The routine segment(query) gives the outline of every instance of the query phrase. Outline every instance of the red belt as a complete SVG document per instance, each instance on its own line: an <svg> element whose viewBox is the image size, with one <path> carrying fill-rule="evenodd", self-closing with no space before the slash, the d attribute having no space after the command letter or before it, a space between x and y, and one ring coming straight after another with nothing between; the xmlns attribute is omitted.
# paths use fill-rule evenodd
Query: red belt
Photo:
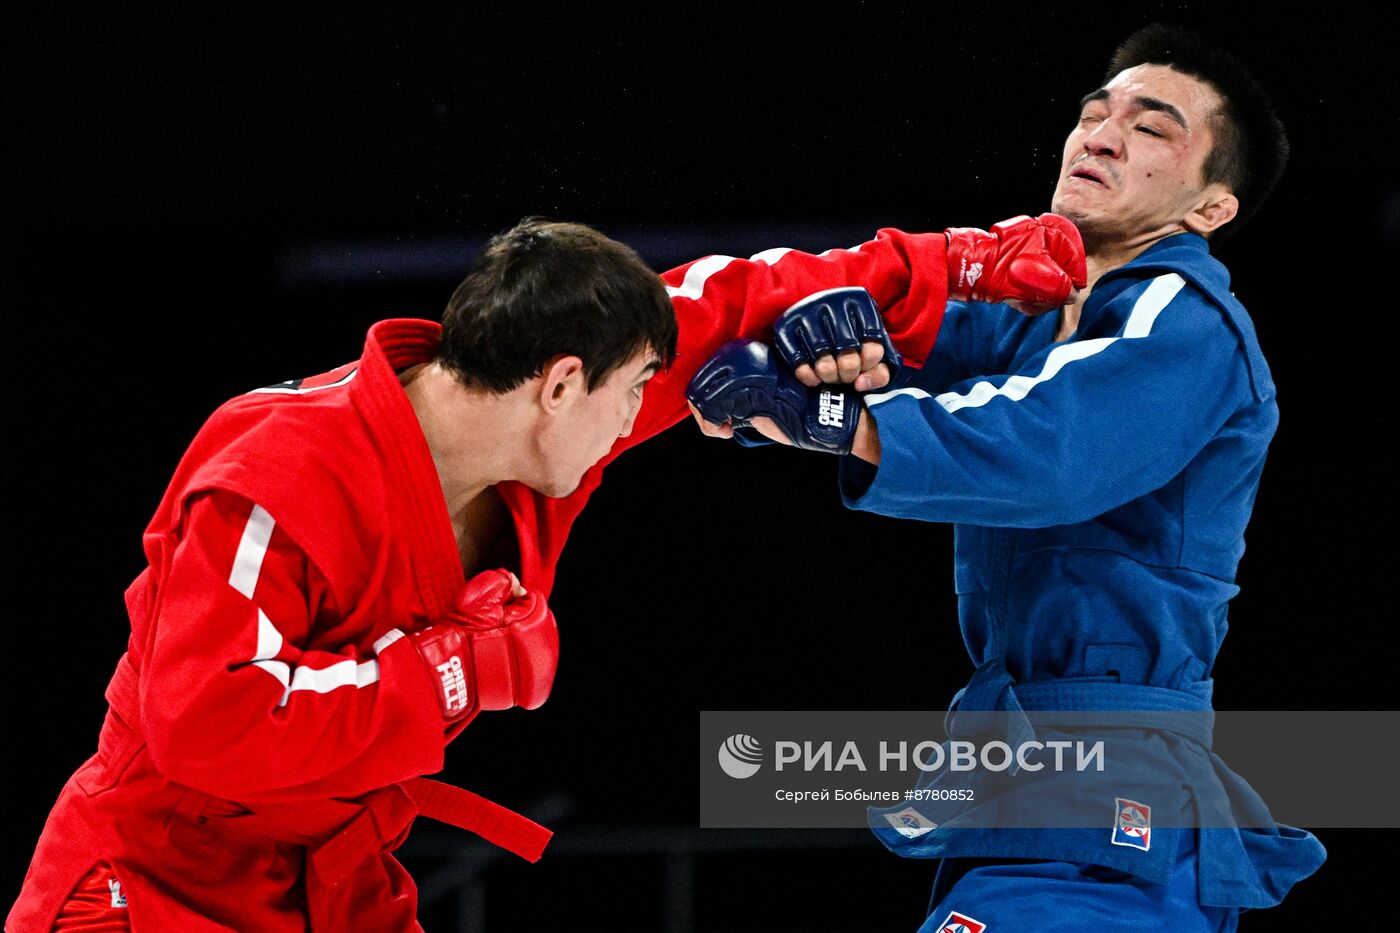
<svg viewBox="0 0 1400 933"><path fill-rule="evenodd" d="M421 815L466 830L531 862L537 862L552 835L551 831L521 815L469 791L434 780L414 778L394 786L401 794L371 793L362 811L331 836L312 849L309 860L324 885L333 887L342 881L365 859L378 852L391 851L403 842L415 817Z"/></svg>

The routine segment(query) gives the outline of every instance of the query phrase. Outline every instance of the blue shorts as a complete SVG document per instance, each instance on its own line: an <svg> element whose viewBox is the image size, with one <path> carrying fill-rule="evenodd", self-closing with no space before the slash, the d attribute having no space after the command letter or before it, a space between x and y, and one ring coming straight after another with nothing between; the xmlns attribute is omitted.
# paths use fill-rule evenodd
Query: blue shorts
<svg viewBox="0 0 1400 933"><path fill-rule="evenodd" d="M918 933L990 933L1106 930L1151 933L1231 933L1237 929L1239 909L1200 906L1197 894L1196 833L1183 832L1175 866L1165 885L1149 882L1125 872L1087 864L1053 861L999 861L975 859L944 859L934 886L933 908Z"/></svg>

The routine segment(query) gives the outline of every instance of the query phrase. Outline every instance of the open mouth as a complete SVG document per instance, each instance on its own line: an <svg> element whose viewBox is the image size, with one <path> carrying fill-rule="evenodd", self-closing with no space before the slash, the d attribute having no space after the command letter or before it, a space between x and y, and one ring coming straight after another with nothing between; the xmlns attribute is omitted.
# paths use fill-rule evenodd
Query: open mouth
<svg viewBox="0 0 1400 933"><path fill-rule="evenodd" d="M1078 169L1071 173L1070 178L1089 182L1104 188L1108 187L1106 183L1102 177L1096 173L1086 169Z"/></svg>

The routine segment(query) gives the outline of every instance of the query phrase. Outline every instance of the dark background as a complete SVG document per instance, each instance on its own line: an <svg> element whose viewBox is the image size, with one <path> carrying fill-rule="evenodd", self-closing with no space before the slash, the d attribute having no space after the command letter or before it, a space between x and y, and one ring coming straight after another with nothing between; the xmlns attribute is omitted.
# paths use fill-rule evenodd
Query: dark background
<svg viewBox="0 0 1400 933"><path fill-rule="evenodd" d="M966 6L696 7L619 12L453 5L189 10L148 6L140 16L65 4L3 30L3 435L3 590L9 803L0 873L0 903L12 901L48 808L66 776L93 751L108 677L126 642L121 592L143 565L138 539L180 454L207 413L230 395L356 358L368 323L385 316L437 316L477 242L529 213L590 222L637 246L660 268L708 253L854 245L882 224L927 230L1046 210L1077 98L1097 86L1116 40L1153 19L1199 26L1235 49L1274 93L1295 150L1281 187L1239 240L1220 248L1274 370L1282 414L1251 525L1230 634L1216 669L1219 708L1349 709L1393 707L1393 468L1379 450L1388 436L1395 250L1400 244L1396 76L1372 14L1338 3L1296 17L1217 3L1150 3L1127 7ZM619 460L572 534L553 598L565 649L551 701L542 710L484 716L449 750L447 777L512 806L530 808L556 790L571 800L552 828L617 843L623 854L499 863L485 873L487 929L660 929L663 905L693 902L696 929L912 930L920 923L934 865L899 859L855 832L840 850L753 834L753 850L697 856L690 890L626 841L695 826L698 709L940 709L971 672L955 626L950 530L843 510L831 461L786 450L743 451L682 426ZM1278 910L1248 915L1245 930L1304 929L1392 881L1394 832L1318 830L1332 858ZM744 835L714 833L708 845L743 845ZM450 923L424 909L429 930Z"/></svg>

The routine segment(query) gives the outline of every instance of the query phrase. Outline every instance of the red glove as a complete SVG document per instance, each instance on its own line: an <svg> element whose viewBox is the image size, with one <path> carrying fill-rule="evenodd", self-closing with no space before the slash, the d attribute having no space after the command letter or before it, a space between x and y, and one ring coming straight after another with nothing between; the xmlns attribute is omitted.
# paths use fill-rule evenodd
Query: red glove
<svg viewBox="0 0 1400 933"><path fill-rule="evenodd" d="M1040 313L1065 304L1074 288L1084 288L1087 279L1085 255L1081 237L1073 223L1060 215L1045 213L1034 219L1023 215L996 224L989 232L976 228L950 228L945 231L948 238L949 299L995 303L1013 301L1029 313Z"/></svg>
<svg viewBox="0 0 1400 933"><path fill-rule="evenodd" d="M496 710L518 706L535 709L547 699L557 666L558 636L556 622L543 597L533 592L515 596L516 577L502 569L479 573L465 584L452 611L442 620L410 636L438 685L445 719L450 723L478 710Z"/></svg>

